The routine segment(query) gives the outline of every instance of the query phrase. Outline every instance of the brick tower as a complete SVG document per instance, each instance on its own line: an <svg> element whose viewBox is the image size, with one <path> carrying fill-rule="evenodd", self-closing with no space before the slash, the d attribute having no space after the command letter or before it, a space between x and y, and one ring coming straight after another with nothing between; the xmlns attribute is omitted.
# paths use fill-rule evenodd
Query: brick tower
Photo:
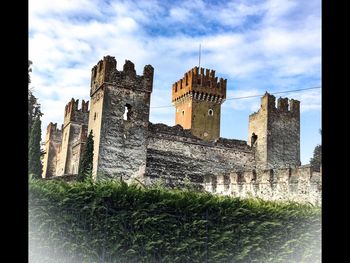
<svg viewBox="0 0 350 263"><path fill-rule="evenodd" d="M192 134L206 141L211 141L220 137L220 127L221 105L224 101L226 97L226 88L227 80L222 78L218 79L215 75L215 71L202 68L195 67L183 75L184 77L172 85L172 101L176 109L176 124L180 124L185 129L191 129Z"/></svg>

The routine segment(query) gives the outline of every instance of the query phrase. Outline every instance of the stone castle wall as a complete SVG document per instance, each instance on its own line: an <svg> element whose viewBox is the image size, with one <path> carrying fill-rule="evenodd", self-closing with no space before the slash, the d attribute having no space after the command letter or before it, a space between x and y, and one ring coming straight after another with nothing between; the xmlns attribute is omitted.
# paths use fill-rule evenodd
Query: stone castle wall
<svg viewBox="0 0 350 263"><path fill-rule="evenodd" d="M256 163L260 168L265 169L290 166L295 167L300 166L300 102L292 99L288 101L288 98L279 98L277 101L277 108L275 96L266 93L261 100L261 106L258 112L253 113L249 117L249 123L248 134L249 134L248 143L252 146L251 137L253 133L258 137L253 147L256 154Z"/></svg>
<svg viewBox="0 0 350 263"><path fill-rule="evenodd" d="M67 174L76 174L78 171L80 159L87 137L87 127L89 115L88 106L89 102L82 101L80 110L78 108L79 104L79 100L72 99L65 107L64 116L64 123L62 126L61 130L57 129L57 124L50 123L47 128L45 147L46 153L44 157L42 178L47 178L55 176L61 176Z"/></svg>
<svg viewBox="0 0 350 263"><path fill-rule="evenodd" d="M310 166L303 166L296 168L288 168L260 170L253 170L241 172L233 172L228 175L206 176L205 179L204 186L205 190L212 193L244 198L258 198L266 200L285 201L295 201L301 203L310 203L316 205L321 205L322 195L322 174L319 172L314 172Z"/></svg>
<svg viewBox="0 0 350 263"><path fill-rule="evenodd" d="M60 150L62 138L62 129L58 129L57 127L57 123L53 124L55 123L50 122L47 128L45 146L45 150L46 154L44 155L43 166L43 178L51 177L56 175L56 171L58 162L58 154Z"/></svg>
<svg viewBox="0 0 350 263"><path fill-rule="evenodd" d="M211 103L221 103L226 95L217 97L201 92L200 88L217 89L226 93L226 81L222 79L218 82L214 71L198 74L198 69L191 70L183 79L173 85L173 95L187 91L172 102L189 107L188 103L182 103L188 96L196 102L192 105L196 113L190 121L196 125L190 129L185 129L180 125L170 127L164 124L153 124L149 122L149 113L154 71L152 65L145 65L142 75L137 75L133 62L126 60L122 70L117 71L117 62L114 57L106 56L92 68L90 93L91 99L90 111L87 102L82 101L82 108L78 110L78 100L73 99L66 105L64 123L61 130L56 129L57 124L48 125L43 177L63 176L77 174L81 155L85 145L87 134L92 130L94 141L93 174L95 179L105 176L130 182L136 180L147 185L161 183L168 187L182 187L188 185L214 193L239 197L255 197L270 200L291 200L301 202L309 202L318 206L321 202L321 174L306 166L300 167L300 106L298 101L279 98L275 106L275 97L267 93L262 97L260 110L249 116L249 130L248 141L219 138L204 140L205 135L200 132L209 130L214 134L219 134L220 121L213 125L208 119L208 108L212 107ZM220 120L220 106L211 114ZM256 135L252 144L252 132ZM205 115L202 120L198 114Z"/></svg>
<svg viewBox="0 0 350 263"><path fill-rule="evenodd" d="M145 177L146 184L151 184L157 181L163 182L168 186L182 186L187 181L197 184L204 184L204 176L225 175L232 171L242 171L250 168L254 166L254 157L252 151L245 141L236 140L220 139L215 142L206 142L192 135L189 130L185 130L179 125L172 127L162 124L149 124L149 130L147 152L147 159Z"/></svg>
<svg viewBox="0 0 350 263"><path fill-rule="evenodd" d="M93 170L93 175L96 179L100 175L108 176L112 178L121 178L126 180L144 173L146 165L147 129L149 117L149 112L150 100L153 83L153 67L149 65L144 66L143 75L137 75L134 65L131 61L126 60L122 70L117 70L117 62L114 57L106 56L92 69L92 76L90 93L92 98L91 111L89 122L89 130L93 131L95 153L94 151Z"/></svg>

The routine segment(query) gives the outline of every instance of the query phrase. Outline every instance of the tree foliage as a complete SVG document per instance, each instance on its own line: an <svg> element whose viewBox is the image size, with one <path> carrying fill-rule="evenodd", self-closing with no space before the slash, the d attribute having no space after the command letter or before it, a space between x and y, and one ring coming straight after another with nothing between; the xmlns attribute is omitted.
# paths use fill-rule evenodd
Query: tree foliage
<svg viewBox="0 0 350 263"><path fill-rule="evenodd" d="M87 139L87 140L82 156L80 160L78 175L77 180L79 181L83 181L92 174L93 156L93 150L94 142L93 137L92 130L91 130Z"/></svg>
<svg viewBox="0 0 350 263"><path fill-rule="evenodd" d="M310 160L310 164L312 167L314 171L320 171L320 167L322 163L322 145L317 145L314 150L313 155L313 156Z"/></svg>
<svg viewBox="0 0 350 263"><path fill-rule="evenodd" d="M30 133L32 129L32 126L35 120L43 115L40 108L41 107L39 103L38 104L38 99L33 95L33 91L29 86L29 85L31 82L30 76L30 72L32 72L31 65L32 63L29 59L28 68L28 136L30 136Z"/></svg>
<svg viewBox="0 0 350 263"><path fill-rule="evenodd" d="M41 121L39 115L35 120L30 133L28 149L29 150L28 157L28 166L29 174L30 174L35 178L41 178L42 170L42 166L40 158L41 156L40 144L41 138Z"/></svg>
<svg viewBox="0 0 350 263"><path fill-rule="evenodd" d="M309 205L303 205L291 202L287 203L216 196L212 194L178 190L169 190L158 188L142 188L136 185L128 185L123 181L67 182L56 180L45 181L29 180L29 238L30 242L29 255L33 262L41 263L66 262L100 262L111 263L121 262L176 263L189 262L282 263L298 263L321 262L321 208Z"/></svg>

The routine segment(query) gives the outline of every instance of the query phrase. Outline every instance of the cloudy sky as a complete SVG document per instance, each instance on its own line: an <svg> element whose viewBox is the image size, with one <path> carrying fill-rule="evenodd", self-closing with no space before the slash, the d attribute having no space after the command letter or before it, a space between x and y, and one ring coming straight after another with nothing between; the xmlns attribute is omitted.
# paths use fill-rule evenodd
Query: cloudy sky
<svg viewBox="0 0 350 263"><path fill-rule="evenodd" d="M117 70L121 70L126 58L135 63L137 74L142 74L143 66L150 63L155 69L155 76L152 96L150 121L174 125L175 111L171 104L171 84L183 76L185 72L198 64L198 50L201 43L201 66L216 70L216 75L227 79L227 99L289 90L301 89L321 86L321 0L256 0L208 1L196 0L184 1L164 0L112 1L92 0L29 0L29 59L33 61L31 77L34 93L39 99L44 115L42 119L43 136L50 121L61 124L63 120L64 105L72 98L89 100L89 91L91 68L106 55L116 56L117 62ZM308 163L315 146L321 142L319 131L321 127L321 89L312 89L275 95L301 100L301 158L303 165ZM247 99L229 99L222 105L221 130L221 137L248 140L248 116L259 109L260 97Z"/></svg>

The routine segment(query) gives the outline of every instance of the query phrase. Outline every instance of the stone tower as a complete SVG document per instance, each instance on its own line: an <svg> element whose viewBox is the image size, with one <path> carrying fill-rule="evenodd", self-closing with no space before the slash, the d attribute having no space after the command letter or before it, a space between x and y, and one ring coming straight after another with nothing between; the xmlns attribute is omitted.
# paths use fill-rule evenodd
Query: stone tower
<svg viewBox="0 0 350 263"><path fill-rule="evenodd" d="M89 102L82 101L81 109L78 109L79 100L72 98L70 102L65 106L64 118L64 122L62 132L62 140L57 167L56 175L60 176L64 174L77 174L78 170L80 154L82 147L79 148L79 154L77 155L75 147L79 144L81 147L81 139L86 140L86 134L87 130L86 127L88 123L89 114L88 105L89 107Z"/></svg>
<svg viewBox="0 0 350 263"><path fill-rule="evenodd" d="M300 158L300 102L296 100L285 98L279 98L277 102L277 108L275 104L275 97L266 92L261 101L261 106L258 112L254 113L249 116L249 127L248 144L254 148L255 152L256 165L261 168L294 167L301 165Z"/></svg>
<svg viewBox="0 0 350 263"><path fill-rule="evenodd" d="M126 60L122 71L117 70L117 62L114 57L106 56L96 64L92 69L90 97L91 95L91 105L88 130L92 130L94 138L93 175L95 178L103 175L111 177L122 178L126 180L144 173L146 165L147 129L148 131L150 99L153 83L153 76L154 70L151 65L145 65L142 76L136 75L134 64L130 61Z"/></svg>
<svg viewBox="0 0 350 263"><path fill-rule="evenodd" d="M227 80L222 78L218 79L215 75L215 71L202 68L195 67L183 75L184 77L172 85L172 101L176 109L176 124L180 124L185 129L191 129L192 134L204 140L209 141L214 140L220 137L220 119L221 105L224 101L226 97L226 88Z"/></svg>
<svg viewBox="0 0 350 263"><path fill-rule="evenodd" d="M43 172L42 177L44 178L48 178L56 175L56 169L58 161L58 153L60 149L61 145L62 135L62 130L58 129L57 127L57 123L53 124L51 121L47 127L47 128L45 144L45 153L43 163Z"/></svg>

